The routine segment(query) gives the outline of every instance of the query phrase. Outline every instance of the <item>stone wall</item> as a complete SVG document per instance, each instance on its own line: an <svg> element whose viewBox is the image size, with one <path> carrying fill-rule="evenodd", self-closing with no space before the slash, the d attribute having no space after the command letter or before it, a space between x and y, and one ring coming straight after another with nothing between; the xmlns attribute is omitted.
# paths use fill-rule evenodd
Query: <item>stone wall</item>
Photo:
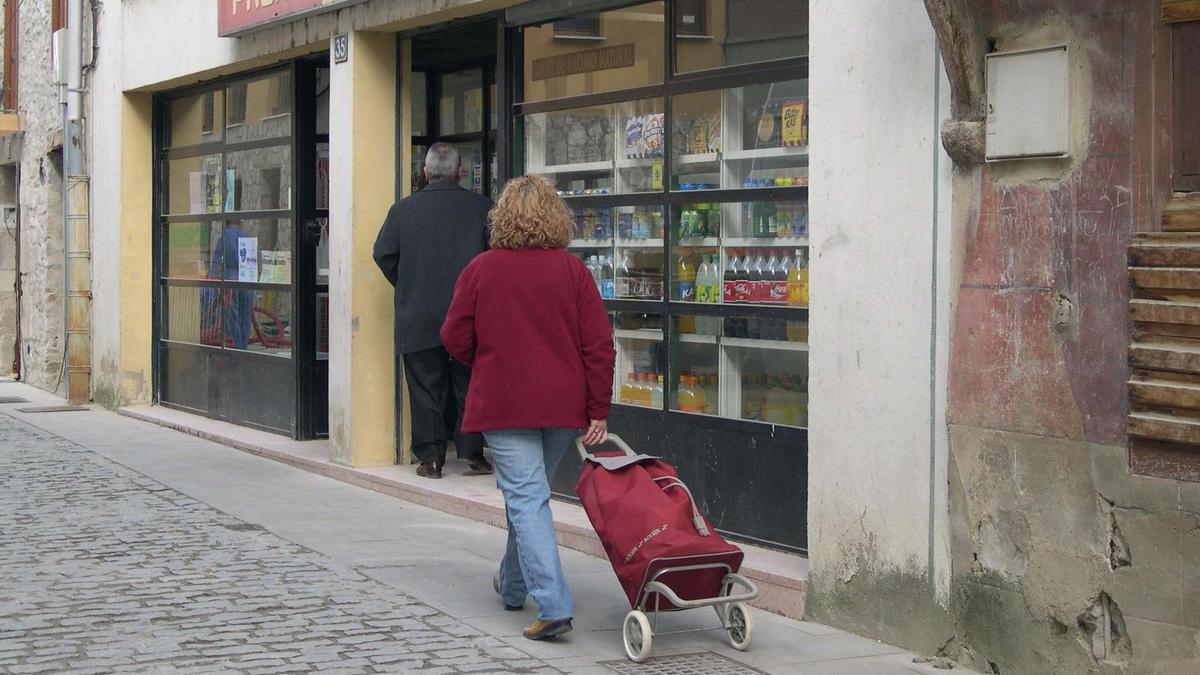
<svg viewBox="0 0 1200 675"><path fill-rule="evenodd" d="M63 317L63 260L62 163L61 142L62 114L51 61L50 3L21 3L20 23L18 107L24 128L19 191L21 238L21 377L30 384L50 391L65 392L65 379L62 372L64 353Z"/></svg>

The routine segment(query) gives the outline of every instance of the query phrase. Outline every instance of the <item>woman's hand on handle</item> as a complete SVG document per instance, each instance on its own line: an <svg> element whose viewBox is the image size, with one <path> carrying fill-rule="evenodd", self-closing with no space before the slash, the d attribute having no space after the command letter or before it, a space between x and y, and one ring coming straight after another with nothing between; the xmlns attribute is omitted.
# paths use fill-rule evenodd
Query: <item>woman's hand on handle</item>
<svg viewBox="0 0 1200 675"><path fill-rule="evenodd" d="M595 446L605 443L608 439L607 424L607 420L592 420L585 434L583 441L584 445L589 446Z"/></svg>

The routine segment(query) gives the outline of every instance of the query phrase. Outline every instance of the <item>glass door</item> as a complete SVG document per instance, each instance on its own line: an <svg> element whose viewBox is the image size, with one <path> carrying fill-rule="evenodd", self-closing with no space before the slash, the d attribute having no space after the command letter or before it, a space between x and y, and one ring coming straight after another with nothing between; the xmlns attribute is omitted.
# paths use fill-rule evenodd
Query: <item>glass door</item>
<svg viewBox="0 0 1200 675"><path fill-rule="evenodd" d="M458 149L462 163L461 187L493 198L497 197L496 112L496 89L493 64L487 63L461 69L444 71L414 71L411 90L412 102L412 162L413 190L424 187L425 179L422 171L424 154L433 142L449 142Z"/></svg>

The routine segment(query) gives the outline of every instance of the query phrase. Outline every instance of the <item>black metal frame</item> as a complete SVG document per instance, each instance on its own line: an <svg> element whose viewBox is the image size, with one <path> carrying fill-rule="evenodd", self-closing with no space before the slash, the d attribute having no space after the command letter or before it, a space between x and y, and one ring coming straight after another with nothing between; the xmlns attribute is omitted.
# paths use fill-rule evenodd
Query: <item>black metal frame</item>
<svg viewBox="0 0 1200 675"><path fill-rule="evenodd" d="M152 269L154 289L152 296L152 399L157 404L220 419L226 418L214 412L164 400L164 350L220 355L224 359L247 364L275 364L290 358L292 372L291 428L274 427L245 419L229 420L245 426L304 439L318 436L313 403L314 381L309 367L315 343L315 293L305 292L315 288L313 246L307 245L304 215L317 213L314 204L306 203L314 198L315 144L321 140L315 132L315 100L302 94L312 82L312 69L328 54L317 54L158 94L153 99L152 234ZM167 226L173 223L226 221L232 219L289 219L292 224L292 278L290 283L243 282L221 279L172 278L164 276L169 252L164 244ZM224 344L210 345L179 342L163 338L170 311L165 294L168 287L236 288L242 290L277 290L291 293L292 346L290 356L225 348ZM241 151L287 146L291 168L291 204L285 209L193 214L164 214L169 197L164 166L167 161L207 155L222 155L222 168L227 154ZM220 142L168 147L170 121L169 108L170 101L283 72L290 74L292 90L291 129L289 136L232 143L226 143L224 131Z"/></svg>
<svg viewBox="0 0 1200 675"><path fill-rule="evenodd" d="M511 25L504 43L509 49L504 67L514 82L507 93L512 99L506 107L513 148L508 154L509 170L524 163L523 117L527 115L647 99L661 98L668 127L673 117L673 98L680 95L808 78L808 56L685 73L676 73L675 44L675 0L664 0L664 64L660 84L528 103L521 100L523 57L522 28L552 21L555 17L544 17L537 24ZM808 321L808 309L748 304L711 304L680 302L671 299L673 227L679 206L700 201L710 203L807 200L808 187L784 187L690 191L672 190L670 159L673 155L673 133L665 133L663 154L667 174L661 190L651 192L563 197L571 208L634 206L662 206L664 215L663 258L664 291L662 300L608 299L604 305L611 312L657 315L663 332L662 355L669 374L675 335L673 317L691 315ZM808 429L732 418L691 414L670 409L674 382L668 382L661 410L613 404L613 426L669 429L655 436L665 447L683 442L704 443L709 435L740 438L751 444L781 443L807 451ZM803 521L799 523L800 538L782 542L745 534L727 533L734 537L789 550L806 551L807 539ZM564 480L556 483L556 494L572 499L570 485ZM792 469L806 475L805 454L796 455L803 465ZM670 447L660 450L670 458L674 454ZM794 488L803 496L803 482ZM621 8L641 3L620 3Z"/></svg>

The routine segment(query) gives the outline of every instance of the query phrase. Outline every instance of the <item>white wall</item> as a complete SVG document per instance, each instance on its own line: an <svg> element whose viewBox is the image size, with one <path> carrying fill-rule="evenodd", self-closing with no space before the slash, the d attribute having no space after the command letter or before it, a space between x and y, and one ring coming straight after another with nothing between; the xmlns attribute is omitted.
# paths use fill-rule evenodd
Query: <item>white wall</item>
<svg viewBox="0 0 1200 675"><path fill-rule="evenodd" d="M120 60L124 43L122 27L122 3L108 0L98 16L97 33L100 37L96 62L86 82L90 95L85 97L86 114L87 169L91 175L92 255L92 308L93 388L94 396L106 403L117 403L103 400L106 395L115 394L119 384L120 342L120 214L119 201L121 193L121 111Z"/></svg>
<svg viewBox="0 0 1200 675"><path fill-rule="evenodd" d="M811 125L810 208L812 245L809 479L809 534L813 576L846 580L859 571L860 560L877 570L926 576L930 562L930 516L933 512L933 568L942 594L948 587L948 533L946 529L945 347L948 343L947 255L934 255L935 220L947 227L950 190L948 163L938 143L935 98L935 39L923 4L915 0L811 0ZM931 299L935 272L940 280L937 305ZM935 186L944 198L935 206ZM943 233L937 248L949 244ZM931 506L931 455L934 462Z"/></svg>

